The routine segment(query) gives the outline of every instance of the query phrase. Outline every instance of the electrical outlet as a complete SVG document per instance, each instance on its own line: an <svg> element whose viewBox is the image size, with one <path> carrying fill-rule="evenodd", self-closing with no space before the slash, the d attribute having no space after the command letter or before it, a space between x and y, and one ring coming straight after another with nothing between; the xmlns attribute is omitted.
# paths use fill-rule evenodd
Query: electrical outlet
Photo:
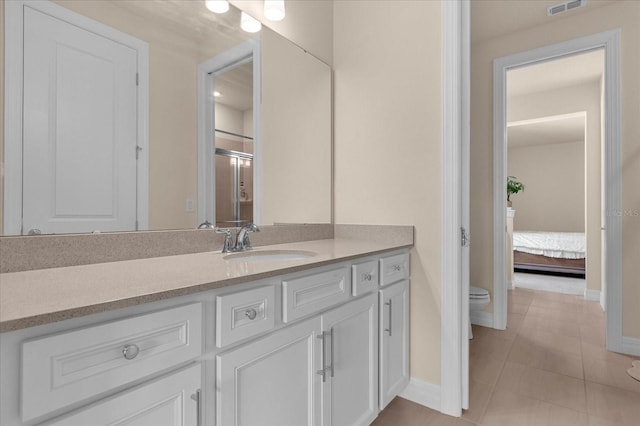
<svg viewBox="0 0 640 426"><path fill-rule="evenodd" d="M193 212L194 210L194 203L193 199L188 198L187 200L186 198L186 211L189 212Z"/></svg>

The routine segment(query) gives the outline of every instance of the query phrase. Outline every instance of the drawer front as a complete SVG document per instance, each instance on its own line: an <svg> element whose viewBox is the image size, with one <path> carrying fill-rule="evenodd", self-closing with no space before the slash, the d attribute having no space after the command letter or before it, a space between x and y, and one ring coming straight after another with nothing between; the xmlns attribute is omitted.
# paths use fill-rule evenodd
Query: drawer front
<svg viewBox="0 0 640 426"><path fill-rule="evenodd" d="M366 262L352 265L352 293L354 297L377 289L379 284L378 275L378 264L376 260Z"/></svg>
<svg viewBox="0 0 640 426"><path fill-rule="evenodd" d="M283 280L283 321L288 322L325 309L350 299L350 272L347 266L341 268L325 272L289 280Z"/></svg>
<svg viewBox="0 0 640 426"><path fill-rule="evenodd" d="M273 329L275 322L275 286L267 286L236 293L218 296L216 300L216 344L220 348L232 343L248 338Z"/></svg>
<svg viewBox="0 0 640 426"><path fill-rule="evenodd" d="M409 278L410 271L409 268L409 254L406 253L380 258L380 285L383 286L405 279Z"/></svg>
<svg viewBox="0 0 640 426"><path fill-rule="evenodd" d="M200 302L165 310L24 342L22 346L22 420L28 421L75 403L196 358L202 353L202 308Z"/></svg>
<svg viewBox="0 0 640 426"><path fill-rule="evenodd" d="M185 369L122 393L93 405L86 409L82 409L45 424L48 426L66 426L89 425L95 426L124 425L148 425L158 426L162 425L171 426L194 425L198 424L200 404L198 391L202 386L202 379L201 366L197 364Z"/></svg>

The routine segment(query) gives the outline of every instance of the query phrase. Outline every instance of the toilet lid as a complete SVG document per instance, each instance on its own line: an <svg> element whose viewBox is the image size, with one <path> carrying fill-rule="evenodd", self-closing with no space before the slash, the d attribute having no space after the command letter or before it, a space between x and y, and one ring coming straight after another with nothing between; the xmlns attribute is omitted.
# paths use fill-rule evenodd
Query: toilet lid
<svg viewBox="0 0 640 426"><path fill-rule="evenodd" d="M481 288L470 286L469 289L469 294L471 298L484 298L489 296L488 290Z"/></svg>

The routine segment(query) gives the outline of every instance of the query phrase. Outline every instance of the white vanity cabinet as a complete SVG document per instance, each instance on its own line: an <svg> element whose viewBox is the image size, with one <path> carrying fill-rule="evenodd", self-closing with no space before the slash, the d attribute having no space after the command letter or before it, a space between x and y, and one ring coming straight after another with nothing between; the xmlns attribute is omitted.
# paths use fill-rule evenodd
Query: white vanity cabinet
<svg viewBox="0 0 640 426"><path fill-rule="evenodd" d="M105 426L116 425L143 426L179 426L200 425L201 395L201 364L197 364L141 386L118 394L114 397L102 401L85 409L74 412L70 415L59 418L45 424L47 426Z"/></svg>
<svg viewBox="0 0 640 426"><path fill-rule="evenodd" d="M397 250L388 254L367 256L221 288L44 325L0 334L0 425L5 426L75 426L128 424L139 426L279 426L284 425L335 426L368 425L408 383L408 303L409 253Z"/></svg>
<svg viewBox="0 0 640 426"><path fill-rule="evenodd" d="M367 425L375 419L378 413L378 304L377 295L375 292L353 301L322 315L323 345L322 368L323 407L322 426L330 426Z"/></svg>
<svg viewBox="0 0 640 426"><path fill-rule="evenodd" d="M380 355L379 365L380 397L379 404L381 410L406 387L410 379L409 374L409 287L408 254L404 254L381 260L381 277L387 272L387 282L395 280L397 281L379 290L380 298L379 308L380 316L380 325L379 329L380 337Z"/></svg>
<svg viewBox="0 0 640 426"><path fill-rule="evenodd" d="M279 425L366 425L374 420L378 412L378 295L371 291L367 296L353 300L336 308L296 323L267 336L217 355L217 424L226 426ZM322 283L321 278L311 276L309 282ZM335 276L331 271L318 274L319 277ZM325 302L320 302L318 306L325 306Z"/></svg>
<svg viewBox="0 0 640 426"><path fill-rule="evenodd" d="M217 426L244 425L249 426L258 425L268 426L295 425L320 425L321 385L317 371L321 361L320 352L321 320L317 317L282 329L274 333L216 356L217 372L216 384Z"/></svg>

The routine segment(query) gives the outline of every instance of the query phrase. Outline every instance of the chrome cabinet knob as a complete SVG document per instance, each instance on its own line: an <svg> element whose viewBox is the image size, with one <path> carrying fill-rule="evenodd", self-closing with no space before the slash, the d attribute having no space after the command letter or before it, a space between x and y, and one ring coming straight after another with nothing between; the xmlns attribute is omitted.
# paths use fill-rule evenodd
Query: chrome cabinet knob
<svg viewBox="0 0 640 426"><path fill-rule="evenodd" d="M130 360L136 358L139 353L139 347L135 344L126 344L122 350L123 355L125 359Z"/></svg>
<svg viewBox="0 0 640 426"><path fill-rule="evenodd" d="M250 319L248 320L253 320L255 319L257 315L257 311L256 310L252 308L253 309L247 309L245 312L245 316Z"/></svg>
<svg viewBox="0 0 640 426"><path fill-rule="evenodd" d="M398 272L402 270L400 269L402 269L400 265L393 265L393 270Z"/></svg>
<svg viewBox="0 0 640 426"><path fill-rule="evenodd" d="M371 281L373 277L372 274L368 273L363 273L362 278L365 281Z"/></svg>

